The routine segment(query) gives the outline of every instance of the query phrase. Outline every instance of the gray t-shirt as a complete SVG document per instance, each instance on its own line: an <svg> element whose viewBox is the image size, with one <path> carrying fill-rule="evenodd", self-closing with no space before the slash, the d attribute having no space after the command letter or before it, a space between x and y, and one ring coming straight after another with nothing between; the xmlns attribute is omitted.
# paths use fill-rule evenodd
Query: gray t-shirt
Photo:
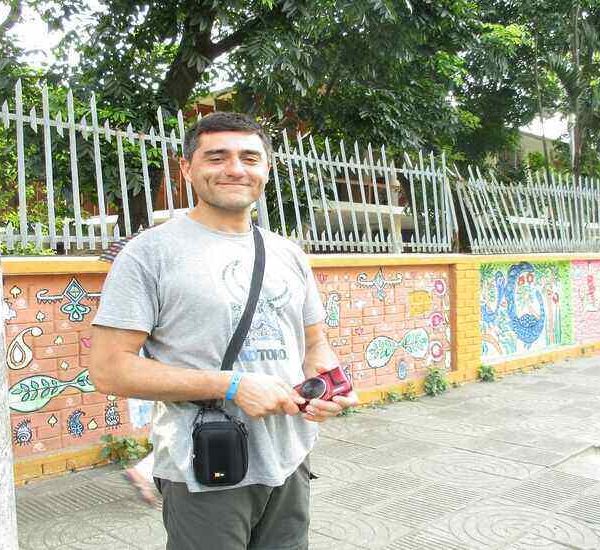
<svg viewBox="0 0 600 550"><path fill-rule="evenodd" d="M144 346L144 354L166 364L188 368L217 370L246 303L254 259L253 233L233 234L214 231L185 216L146 231L130 241L118 255L105 281L99 310L92 324L147 332L149 336ZM259 301L249 332L233 369L277 375L292 386L303 380L304 327L323 320L323 308L307 258L295 244L274 234L261 230L265 242L266 256L265 274ZM275 415L259 419L248 418L234 403L226 402L226 409L241 418L249 429L249 472L239 486L254 484L278 486L297 468L314 445L318 432L316 424L305 420L300 416ZM191 491L216 490L199 485L194 477L191 465L191 433L193 421L198 409L190 403L157 401L153 411L152 436L155 452L154 476L185 483Z"/></svg>

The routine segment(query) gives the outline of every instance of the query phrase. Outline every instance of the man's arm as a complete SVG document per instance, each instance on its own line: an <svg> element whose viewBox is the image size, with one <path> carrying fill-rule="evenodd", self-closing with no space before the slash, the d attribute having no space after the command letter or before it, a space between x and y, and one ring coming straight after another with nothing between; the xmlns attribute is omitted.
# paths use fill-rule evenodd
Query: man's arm
<svg viewBox="0 0 600 550"><path fill-rule="evenodd" d="M323 322L305 326L305 358L303 369L306 377L308 378L333 368L339 364L339 360L327 340ZM317 399L312 399L306 409L306 413L302 415L306 420L321 422L331 417L336 416L345 409L359 403L357 395L353 391L346 396L335 396L331 402Z"/></svg>
<svg viewBox="0 0 600 550"><path fill-rule="evenodd" d="M148 336L145 332L112 328L103 326L94 326L92 332L92 344L90 376L98 391L122 396L165 401L179 401L224 399L233 372L210 371L170 366L155 360L141 357L137 354ZM250 373L244 373L233 401L250 416L257 417L273 414L298 414L297 404L305 403L290 387L277 377Z"/></svg>

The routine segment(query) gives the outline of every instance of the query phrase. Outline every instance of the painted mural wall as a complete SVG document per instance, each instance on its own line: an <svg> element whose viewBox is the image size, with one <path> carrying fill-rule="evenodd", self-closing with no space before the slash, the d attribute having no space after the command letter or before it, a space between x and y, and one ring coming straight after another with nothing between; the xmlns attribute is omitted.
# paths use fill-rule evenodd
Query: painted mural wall
<svg viewBox="0 0 600 550"><path fill-rule="evenodd" d="M388 385L425 376L427 366L439 366L450 370L450 300L448 280L449 268L434 266L422 267L390 267L379 267L367 269L353 268L346 269L340 268L315 269L315 274L325 306L329 340L352 378L356 388L362 389L380 385Z"/></svg>
<svg viewBox="0 0 600 550"><path fill-rule="evenodd" d="M17 459L96 442L105 434L126 435L143 433L149 418L150 402L123 399L96 393L88 374L91 341L90 324L96 312L104 275L85 275L73 277L66 276L30 276L6 277L2 307L7 326L9 389L13 442ZM362 389L423 377L430 364L450 369L450 344L448 268L409 268L342 269L338 268L316 269L315 275L325 308L329 339L357 388Z"/></svg>
<svg viewBox="0 0 600 550"><path fill-rule="evenodd" d="M129 421L128 408L121 398L96 393L89 377L88 371L91 342L90 325L97 308L103 275L42 277L36 276L6 277L2 307L6 323L7 359L9 371L9 401L14 449L17 458L98 442L103 434L131 433L133 429Z"/></svg>
<svg viewBox="0 0 600 550"><path fill-rule="evenodd" d="M481 283L481 316L482 360L491 361L544 351L556 347L574 343L573 332L573 316L571 282L571 267L569 262L538 263L520 262L518 263L505 263L483 264L480 269Z"/></svg>
<svg viewBox="0 0 600 550"><path fill-rule="evenodd" d="M588 260L590 261L572 261L571 276L573 293L573 313L574 335L577 342L586 343L597 342L600 338L600 261Z"/></svg>

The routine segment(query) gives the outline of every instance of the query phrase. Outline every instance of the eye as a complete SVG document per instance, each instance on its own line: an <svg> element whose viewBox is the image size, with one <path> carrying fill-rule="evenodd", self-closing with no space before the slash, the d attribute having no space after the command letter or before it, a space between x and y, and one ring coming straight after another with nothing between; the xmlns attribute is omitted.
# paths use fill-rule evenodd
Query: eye
<svg viewBox="0 0 600 550"><path fill-rule="evenodd" d="M260 157L256 156L247 156L242 159L246 164L256 164L260 162Z"/></svg>

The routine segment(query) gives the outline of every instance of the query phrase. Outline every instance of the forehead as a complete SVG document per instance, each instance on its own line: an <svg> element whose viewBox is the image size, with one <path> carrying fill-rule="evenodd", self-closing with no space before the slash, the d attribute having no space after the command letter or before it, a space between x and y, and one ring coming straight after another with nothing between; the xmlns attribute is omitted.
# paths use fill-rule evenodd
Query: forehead
<svg viewBox="0 0 600 550"><path fill-rule="evenodd" d="M197 150L201 152L218 149L219 150L225 150L233 152L252 150L259 151L266 156L266 151L263 143L260 137L255 133L232 131L204 133L198 137Z"/></svg>

